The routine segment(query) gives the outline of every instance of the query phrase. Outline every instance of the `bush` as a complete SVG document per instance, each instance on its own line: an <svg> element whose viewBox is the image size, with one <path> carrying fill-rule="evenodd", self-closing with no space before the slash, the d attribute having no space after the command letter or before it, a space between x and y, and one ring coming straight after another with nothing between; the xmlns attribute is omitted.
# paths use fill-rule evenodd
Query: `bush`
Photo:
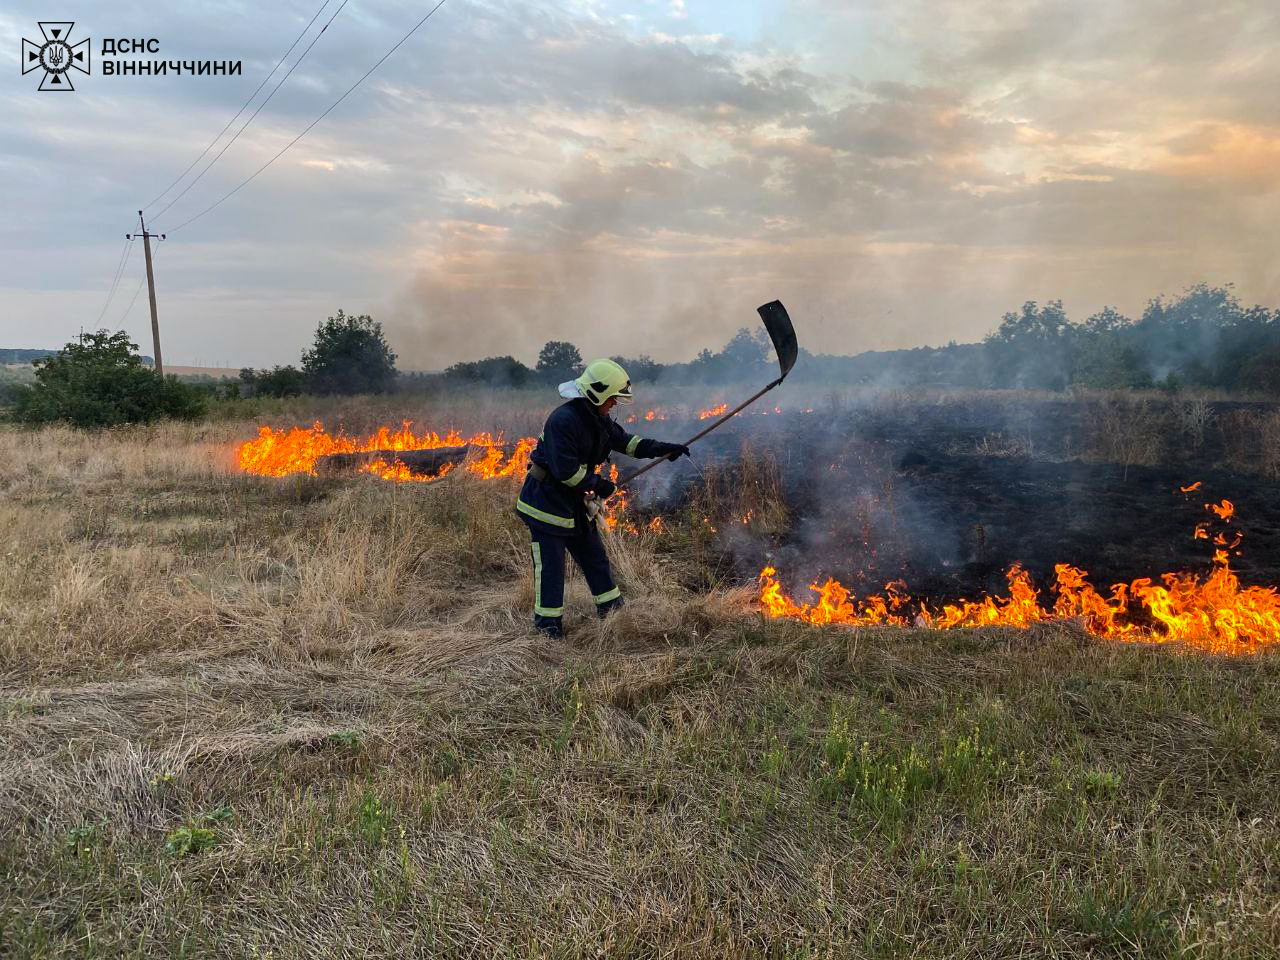
<svg viewBox="0 0 1280 960"><path fill-rule="evenodd" d="M340 309L335 317L330 317L317 328L313 347L302 356L302 367L308 391L321 394L385 393L394 387L397 374L395 364L396 356L387 343L380 324L367 315L348 316Z"/></svg>
<svg viewBox="0 0 1280 960"><path fill-rule="evenodd" d="M33 424L64 422L80 427L106 427L130 423L148 423L167 417L190 420L202 415L206 406L201 392L172 377L164 377L144 366L126 332L98 331L69 344L53 355L34 361L36 384L17 395L14 416L18 421Z"/></svg>
<svg viewBox="0 0 1280 960"><path fill-rule="evenodd" d="M281 398L301 395L306 385L306 377L304 373L291 365L282 366L278 365L270 370L256 371L247 368L240 371L240 380L250 386L254 395Z"/></svg>
<svg viewBox="0 0 1280 960"><path fill-rule="evenodd" d="M30 385L14 382L0 382L0 407L10 406L18 403L21 397L27 393L32 389Z"/></svg>
<svg viewBox="0 0 1280 960"><path fill-rule="evenodd" d="M535 377L534 371L510 356L489 357L479 361L456 363L445 370L445 376L451 379L494 386L517 387L528 385Z"/></svg>

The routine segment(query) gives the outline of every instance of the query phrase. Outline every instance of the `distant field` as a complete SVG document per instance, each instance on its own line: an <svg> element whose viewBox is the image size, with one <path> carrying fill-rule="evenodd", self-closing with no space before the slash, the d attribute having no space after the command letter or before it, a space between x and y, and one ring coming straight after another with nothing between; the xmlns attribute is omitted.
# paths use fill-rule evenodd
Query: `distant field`
<svg viewBox="0 0 1280 960"><path fill-rule="evenodd" d="M1020 630L834 629L763 619L733 562L722 515L800 522L773 483L706 456L660 528L609 535L628 607L602 626L590 617L590 598L576 574L569 590L568 641L554 643L531 633L527 536L511 509L516 483L454 473L431 485L394 485L365 476L261 478L238 472L234 450L262 426L325 425L360 431L408 417L428 426L535 435L554 396L480 391L429 398L310 399L249 406L251 418L100 432L0 430L0 956L135 957L1266 957L1280 948L1280 657L1233 657L1096 640L1069 622ZM1010 426L965 440L957 458L1111 458L1117 474L1232 458L1257 490L1268 481L1263 410L1246 429L1233 412L1224 433L1205 411L1117 410L1043 451L1018 411L1037 410L1051 433L1066 421L1041 395L864 396L819 391L780 399L841 436L957 422L984 401L1006 404ZM894 489L814 486L830 504L905 496L902 477ZM661 395L691 408L729 398L693 391ZM1162 445L1137 444L1130 434L1159 417ZM653 436L681 435L654 415ZM777 455L782 476L807 464ZM745 434L764 452L765 429Z"/></svg>
<svg viewBox="0 0 1280 960"><path fill-rule="evenodd" d="M205 376L218 379L236 379L239 375L239 370L225 367L177 366L165 364L165 373L180 376Z"/></svg>
<svg viewBox="0 0 1280 960"><path fill-rule="evenodd" d="M34 382L34 367L29 364L2 364L0 368L0 382L16 382L21 383Z"/></svg>
<svg viewBox="0 0 1280 960"><path fill-rule="evenodd" d="M166 365L165 373L180 376L203 376L220 379L234 379L238 377L239 373L238 369L218 367L174 366ZM34 381L34 367L30 364L6 364L0 366L0 378L5 378L22 382L29 382Z"/></svg>

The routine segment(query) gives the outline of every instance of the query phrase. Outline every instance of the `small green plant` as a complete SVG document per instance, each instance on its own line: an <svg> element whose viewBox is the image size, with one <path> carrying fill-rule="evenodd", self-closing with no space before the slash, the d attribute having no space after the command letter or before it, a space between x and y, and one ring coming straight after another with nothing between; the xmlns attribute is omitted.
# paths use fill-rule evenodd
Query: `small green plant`
<svg viewBox="0 0 1280 960"><path fill-rule="evenodd" d="M867 740L859 740L852 732L847 719L833 711L832 726L823 743L825 773L819 781L819 792L829 798L850 797L877 816L900 819L927 793L943 793L959 798L977 796L1004 774L1006 767L991 747L982 743L978 727L966 734L946 738L938 748L908 746L905 752L892 746L875 747Z"/></svg>
<svg viewBox="0 0 1280 960"><path fill-rule="evenodd" d="M762 754L761 764L765 774L769 777L776 780L781 778L787 767L788 763L787 753L785 745L776 741L774 747Z"/></svg>
<svg viewBox="0 0 1280 960"><path fill-rule="evenodd" d="M969 794L981 791L986 785L1000 776L1004 770L1004 764L997 759L994 748L982 743L979 728L975 726L970 733L945 740L937 763L940 780L945 788L957 794Z"/></svg>
<svg viewBox="0 0 1280 960"><path fill-rule="evenodd" d="M219 838L215 832L209 828L189 825L172 830L166 837L165 852L176 858L182 858L191 855L198 854L218 844Z"/></svg>
<svg viewBox="0 0 1280 960"><path fill-rule="evenodd" d="M18 698L5 702L2 706L3 716L6 722L14 722L21 718L31 716L36 713L36 707L34 701Z"/></svg>
<svg viewBox="0 0 1280 960"><path fill-rule="evenodd" d="M420 817L425 822L429 822L444 810L448 802L451 791L451 781L443 781L442 782L428 786L419 807Z"/></svg>
<svg viewBox="0 0 1280 960"><path fill-rule="evenodd" d="M1118 792L1122 782L1120 775L1114 772L1101 770L1091 770L1085 772L1083 779L1084 792L1089 796L1099 798L1107 798L1113 796Z"/></svg>
<svg viewBox="0 0 1280 960"><path fill-rule="evenodd" d="M357 811L357 828L364 840L372 845L381 845L385 842L387 831L391 821L391 814L384 806L380 798L374 790L366 790L362 795Z"/></svg>
<svg viewBox="0 0 1280 960"><path fill-rule="evenodd" d="M432 775L439 780L446 780L454 777L462 771L462 762L453 750L446 746L440 748L435 754L432 760L431 767Z"/></svg>
<svg viewBox="0 0 1280 960"><path fill-rule="evenodd" d="M1081 896L1076 913L1080 927L1095 940L1096 945L1103 946L1116 955L1130 957L1164 956L1174 939L1174 931L1170 924L1168 911L1159 910L1135 897L1113 900L1106 896L1097 896L1087 889Z"/></svg>
<svg viewBox="0 0 1280 960"><path fill-rule="evenodd" d="M561 729L554 743L554 750L558 753L564 750L581 720L586 705L583 697L579 680L575 677L569 691L564 700L562 711L562 722Z"/></svg>
<svg viewBox="0 0 1280 960"><path fill-rule="evenodd" d="M330 733L326 738L329 743L349 751L356 752L362 749L363 743L358 731L349 730Z"/></svg>
<svg viewBox="0 0 1280 960"><path fill-rule="evenodd" d="M92 859L94 848L101 836L101 827L97 824L82 824L71 829L64 838L63 845L65 850L83 860Z"/></svg>
<svg viewBox="0 0 1280 960"><path fill-rule="evenodd" d="M905 754L887 749L874 749L867 740L859 742L852 732L846 717L834 716L832 728L824 739L824 758L827 771L820 782L820 791L829 798L848 796L877 816L898 819L906 814L918 796L936 779L926 760L912 744Z"/></svg>
<svg viewBox="0 0 1280 960"><path fill-rule="evenodd" d="M228 804L223 804L197 815L187 824L170 832L166 837L165 851L170 855L179 858L200 853L218 844L221 839L212 826L229 820L234 814L234 808Z"/></svg>
<svg viewBox="0 0 1280 960"><path fill-rule="evenodd" d="M222 804L215 808L202 814L199 819L202 822L208 824L220 823L230 819L234 815L234 810L232 806L228 804Z"/></svg>
<svg viewBox="0 0 1280 960"><path fill-rule="evenodd" d="M400 879L403 886L406 890L412 888L416 873L407 839L407 830L402 824L399 829L399 840L397 857L400 870Z"/></svg>

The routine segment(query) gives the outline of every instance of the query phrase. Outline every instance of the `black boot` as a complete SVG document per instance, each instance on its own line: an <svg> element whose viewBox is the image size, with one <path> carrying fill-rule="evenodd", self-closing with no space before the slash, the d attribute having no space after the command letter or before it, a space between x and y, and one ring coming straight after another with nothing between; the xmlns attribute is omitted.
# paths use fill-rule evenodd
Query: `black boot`
<svg viewBox="0 0 1280 960"><path fill-rule="evenodd" d="M623 607L624 605L624 598L620 596L612 600L597 606L597 614L600 619L604 619L611 613Z"/></svg>
<svg viewBox="0 0 1280 960"><path fill-rule="evenodd" d="M551 637L559 639L564 637L563 625L561 617L548 617L535 615L533 619L535 628L539 631Z"/></svg>

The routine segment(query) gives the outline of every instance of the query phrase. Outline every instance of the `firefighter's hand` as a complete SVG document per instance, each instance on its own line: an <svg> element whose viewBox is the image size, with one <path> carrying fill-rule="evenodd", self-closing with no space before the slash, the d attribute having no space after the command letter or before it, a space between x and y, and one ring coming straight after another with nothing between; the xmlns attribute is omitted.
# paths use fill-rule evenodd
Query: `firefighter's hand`
<svg viewBox="0 0 1280 960"><path fill-rule="evenodd" d="M680 456L690 456L690 451L688 446L680 443L658 442L655 452L655 457L664 457L669 460L675 462Z"/></svg>
<svg viewBox="0 0 1280 960"><path fill-rule="evenodd" d="M602 500L608 499L616 492L617 486L610 480L602 476L597 475L592 486L592 492Z"/></svg>

